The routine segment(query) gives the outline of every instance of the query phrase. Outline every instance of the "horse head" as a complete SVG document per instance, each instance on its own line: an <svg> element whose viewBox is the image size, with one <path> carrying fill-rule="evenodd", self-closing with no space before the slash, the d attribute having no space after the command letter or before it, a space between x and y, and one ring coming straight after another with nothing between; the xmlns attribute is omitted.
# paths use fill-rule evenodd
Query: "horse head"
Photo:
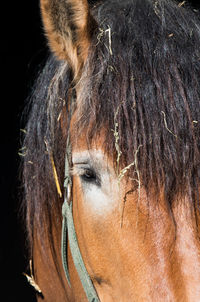
<svg viewBox="0 0 200 302"><path fill-rule="evenodd" d="M200 246L199 233L200 229L199 200L200 154L200 103L199 99L200 51L200 22L196 13L190 8L171 0L152 1L148 0L112 0L95 2L91 5L85 0L41 0L41 9L45 32L51 49L53 53L39 79L36 87L25 140L27 151L24 168L27 206L27 220L36 280L42 291L45 301L89 301L72 256L74 252L64 232L66 253L63 259L67 264L68 283L63 270L60 250L61 242L62 203L66 192L62 185L66 180L64 165L67 159L67 174L71 190L67 202L72 204L71 214L78 247L89 281L100 302L185 301L198 302L200 295ZM71 151L66 153L67 140Z"/></svg>

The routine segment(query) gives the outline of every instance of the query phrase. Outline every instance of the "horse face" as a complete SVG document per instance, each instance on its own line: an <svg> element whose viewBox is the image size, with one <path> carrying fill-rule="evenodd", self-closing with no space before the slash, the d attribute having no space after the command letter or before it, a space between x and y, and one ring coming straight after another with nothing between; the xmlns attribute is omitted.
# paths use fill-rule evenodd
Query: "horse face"
<svg viewBox="0 0 200 302"><path fill-rule="evenodd" d="M188 201L179 200L171 212L164 200L162 191L158 197L153 194L147 194L144 188L140 187L133 189L133 178L129 177L119 178L113 166L113 159L103 150L100 137L89 150L86 140L82 139L73 143L72 159L73 163L73 209L75 225L80 248L86 267L102 302L113 301L199 301L199 291L200 273L197 263L199 259L198 251L200 246L194 223L194 214L189 210ZM77 276L72 270L75 284Z"/></svg>

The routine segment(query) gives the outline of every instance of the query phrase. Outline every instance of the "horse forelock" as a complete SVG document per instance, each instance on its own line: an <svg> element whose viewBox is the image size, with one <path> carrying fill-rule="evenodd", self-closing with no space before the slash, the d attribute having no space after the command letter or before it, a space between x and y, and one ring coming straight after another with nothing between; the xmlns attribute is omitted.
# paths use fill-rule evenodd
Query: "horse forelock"
<svg viewBox="0 0 200 302"><path fill-rule="evenodd" d="M165 198L171 203L178 192L184 195L188 191L191 200L195 199L189 192L196 192L199 185L200 167L200 151L199 120L200 116L198 75L200 71L198 43L200 34L198 25L199 21L192 11L181 9L175 2L161 1L161 5L157 7L150 1L123 1L115 1L115 11L110 10L114 2L110 0L111 6L104 4L95 13L98 20L99 28L95 33L89 56L78 87L79 92L78 99L77 120L74 126L77 130L76 135L80 135L82 130L88 128L88 142L92 141L93 137L99 134L102 128L106 129L105 134L105 148L109 154L113 154L113 161L117 166L117 158L122 169L135 161L137 153L138 167L142 184L147 188L153 184L159 191L162 186L165 192ZM130 174L134 172L134 167Z"/></svg>

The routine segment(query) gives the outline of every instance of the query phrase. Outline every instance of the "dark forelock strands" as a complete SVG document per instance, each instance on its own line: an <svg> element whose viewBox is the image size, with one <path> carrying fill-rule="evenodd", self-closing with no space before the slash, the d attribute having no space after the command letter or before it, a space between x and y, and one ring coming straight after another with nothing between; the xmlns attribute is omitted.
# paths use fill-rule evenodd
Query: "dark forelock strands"
<svg viewBox="0 0 200 302"><path fill-rule="evenodd" d="M114 154L114 161L117 165L117 157L121 151L119 163L122 169L137 160L137 172L134 164L128 174L138 182L138 174L140 183L148 190L150 186L158 190L164 189L166 200L171 203L177 194L188 194L193 203L197 200L200 174L200 86L199 82L200 70L200 21L198 15L189 8L183 8L174 1L165 1L136 0L134 1L107 1L96 9L95 13L99 26L98 32L94 35L94 39L89 58L82 77L79 105L79 118L77 123L79 132L87 127L89 118L90 122L89 140L97 134L102 128L106 129L105 146L110 155ZM119 137L119 142L114 135L114 130Z"/></svg>
<svg viewBox="0 0 200 302"><path fill-rule="evenodd" d="M126 175L138 180L147 190L153 185L157 190L164 188L166 200L171 203L177 193L188 194L193 204L197 205L200 174L200 80L200 21L197 14L188 8L179 7L177 2L164 0L157 1L143 0L121 1L107 0L96 6L92 12L100 27L94 34L89 56L78 84L79 90L77 105L77 120L74 130L77 135L81 135L82 131L88 128L88 140L89 144L100 133L100 129L105 128L105 149L113 158L115 165L119 161L118 174L126 166L135 163ZM29 115L24 143L26 154L24 158L24 175L25 197L27 208L27 218L30 238L35 224L42 234L45 225L47 231L52 222L61 223L61 207L63 200L58 195L55 184L50 157L51 153L54 159L60 183L62 188L64 173L64 162L66 138L63 134L59 120L59 115L63 109L63 105L69 98L69 91L72 75L66 63L56 61L52 56L48 61L37 82L31 100L31 109Z"/></svg>

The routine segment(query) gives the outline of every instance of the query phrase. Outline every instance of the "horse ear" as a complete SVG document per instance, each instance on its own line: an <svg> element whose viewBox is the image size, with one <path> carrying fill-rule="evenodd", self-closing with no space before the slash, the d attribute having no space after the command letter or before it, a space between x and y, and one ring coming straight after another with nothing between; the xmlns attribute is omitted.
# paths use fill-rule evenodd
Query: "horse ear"
<svg viewBox="0 0 200 302"><path fill-rule="evenodd" d="M90 43L91 39L91 35L96 25L95 21L90 13L88 2L87 0L40 0L41 9L43 22L49 43L50 47L57 57L62 60L67 60L69 64L72 68L74 72L75 77L78 75L87 57Z"/></svg>

